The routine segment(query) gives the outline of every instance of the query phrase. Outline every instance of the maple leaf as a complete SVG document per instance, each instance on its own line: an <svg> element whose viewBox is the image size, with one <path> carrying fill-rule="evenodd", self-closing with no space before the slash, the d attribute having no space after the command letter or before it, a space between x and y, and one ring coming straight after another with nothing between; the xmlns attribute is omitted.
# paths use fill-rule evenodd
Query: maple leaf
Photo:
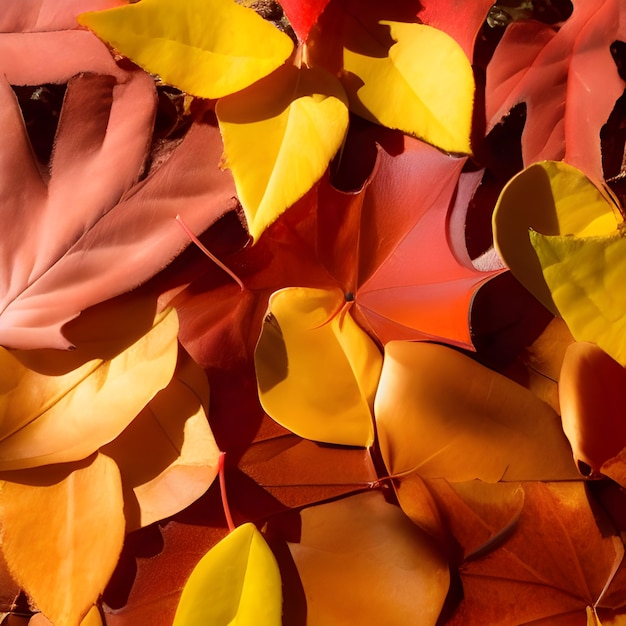
<svg viewBox="0 0 626 626"><path fill-rule="evenodd" d="M217 129L201 120L194 124L181 143L139 181L145 162L153 125L155 98L153 79L141 71L124 72L125 82L117 82L113 76L84 74L71 79L67 89L48 173L42 173L29 144L15 97L6 81L1 83L2 125L8 129L7 141L3 142L0 157L4 218L7 225L0 243L3 262L1 284L0 345L23 348L46 347L68 348L69 343L60 333L61 326L87 307L135 287L157 272L189 243L174 219L179 212L197 233L234 205L231 177L217 168L222 146ZM20 245L15 245L16 233L29 233Z"/></svg>
<svg viewBox="0 0 626 626"><path fill-rule="evenodd" d="M306 42L310 31L327 5L330 0L278 0L294 31L301 42Z"/></svg>
<svg viewBox="0 0 626 626"><path fill-rule="evenodd" d="M559 28L532 20L516 21L508 27L487 68L486 81L486 116L488 133L519 101L527 104L527 118L522 137L522 152L525 166L540 160L565 160L596 180L602 180L603 174L600 150L600 133L624 87L610 52L610 46L616 40L623 40L625 35L622 3L615 0L599 0L592 2L573 0L573 14Z"/></svg>

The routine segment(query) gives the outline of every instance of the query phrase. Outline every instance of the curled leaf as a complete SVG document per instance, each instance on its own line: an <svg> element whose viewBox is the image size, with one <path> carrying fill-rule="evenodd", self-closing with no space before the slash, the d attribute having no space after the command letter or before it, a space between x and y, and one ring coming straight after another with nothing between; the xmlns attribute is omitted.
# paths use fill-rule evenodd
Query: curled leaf
<svg viewBox="0 0 626 626"><path fill-rule="evenodd" d="M212 548L198 563L184 587L172 626L187 626L194 624L228 625L236 623L242 626L255 626L260 623L269 626L280 626L282 610L281 576L275 558L261 534L253 524L247 523L238 527Z"/></svg>
<svg viewBox="0 0 626 626"><path fill-rule="evenodd" d="M155 316L153 326L126 348L108 357L93 358L67 371L62 370L63 359L56 359L48 352L26 353L26 366L10 351L0 348L0 470L12 470L83 459L117 436L158 392L168 384L174 371L178 350L177 337L178 323L175 311L170 309Z"/></svg>
<svg viewBox="0 0 626 626"><path fill-rule="evenodd" d="M268 313L255 353L255 362L260 401L267 413L279 423L302 437L322 442L360 446L371 446L374 436L371 409L381 367L381 356L373 341L358 327L347 311L344 294L338 289L330 290L303 288L287 288L274 293L270 299Z"/></svg>
<svg viewBox="0 0 626 626"><path fill-rule="evenodd" d="M496 205L493 216L494 244L500 255L517 279L551 311L558 312L542 272L542 267L529 237L529 229L545 235L576 235L582 237L603 235L613 232L622 221L618 207L608 192L598 187L581 171L563 162L546 161L529 166L511 179L502 191Z"/></svg>
<svg viewBox="0 0 626 626"><path fill-rule="evenodd" d="M163 81L201 98L217 98L241 90L275 70L288 58L293 48L291 39L250 9L238 4L233 0L187 0L181 3L176 0L144 0L106 11L85 13L79 16L79 23L91 29L102 39L149 72L159 75Z"/></svg>

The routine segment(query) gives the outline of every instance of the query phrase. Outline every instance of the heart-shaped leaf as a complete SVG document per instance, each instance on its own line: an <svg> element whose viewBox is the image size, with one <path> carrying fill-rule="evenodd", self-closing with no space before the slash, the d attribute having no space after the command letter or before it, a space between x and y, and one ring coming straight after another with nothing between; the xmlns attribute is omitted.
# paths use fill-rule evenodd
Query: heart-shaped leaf
<svg viewBox="0 0 626 626"><path fill-rule="evenodd" d="M200 561L193 571L183 590L174 621L172 626L188 626L198 624L255 626L259 624L274 626L281 626L282 602L281 579L277 563L262 535L253 524L247 523L238 527L210 550Z"/></svg>

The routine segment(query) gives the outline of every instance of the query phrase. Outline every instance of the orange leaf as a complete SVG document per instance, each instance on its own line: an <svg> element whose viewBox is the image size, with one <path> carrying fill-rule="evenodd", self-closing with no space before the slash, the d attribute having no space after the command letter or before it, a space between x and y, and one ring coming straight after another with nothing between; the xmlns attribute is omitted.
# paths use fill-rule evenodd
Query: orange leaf
<svg viewBox="0 0 626 626"><path fill-rule="evenodd" d="M2 521L2 550L12 576L24 588L35 604L53 623L66 626L78 626L102 592L114 570L123 544L124 528L122 489L119 472L114 462L104 455L98 454L85 461L5 473L0 484L0 517Z"/></svg>

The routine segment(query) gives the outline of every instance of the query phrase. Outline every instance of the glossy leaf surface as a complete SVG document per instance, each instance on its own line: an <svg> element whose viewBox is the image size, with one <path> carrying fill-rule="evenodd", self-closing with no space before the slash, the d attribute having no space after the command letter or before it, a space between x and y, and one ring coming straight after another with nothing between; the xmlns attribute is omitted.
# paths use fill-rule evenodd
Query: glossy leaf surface
<svg viewBox="0 0 626 626"><path fill-rule="evenodd" d="M370 446L373 441L372 405L381 366L380 352L373 342L354 322L348 312L344 296L339 290L330 291L301 288L289 288L277 292L271 297L268 311L269 319L265 324L255 352L255 362L260 400L265 410L278 422L302 437L324 442L348 445Z"/></svg>
<svg viewBox="0 0 626 626"><path fill-rule="evenodd" d="M279 67L291 53L293 45L289 37L264 20L252 10L242 6L231 0L192 0L181 3L174 0L142 0L142 1L106 11L81 14L79 21L120 52L151 73L157 74L166 82L194 95L204 98L217 98L241 90Z"/></svg>
<svg viewBox="0 0 626 626"><path fill-rule="evenodd" d="M271 626L278 626L282 623L281 616L282 597L280 573L274 557L261 534L252 523L247 523L237 528L210 550L196 566L184 588L173 624L177 626L199 623L226 625L236 623L243 626L261 623Z"/></svg>

